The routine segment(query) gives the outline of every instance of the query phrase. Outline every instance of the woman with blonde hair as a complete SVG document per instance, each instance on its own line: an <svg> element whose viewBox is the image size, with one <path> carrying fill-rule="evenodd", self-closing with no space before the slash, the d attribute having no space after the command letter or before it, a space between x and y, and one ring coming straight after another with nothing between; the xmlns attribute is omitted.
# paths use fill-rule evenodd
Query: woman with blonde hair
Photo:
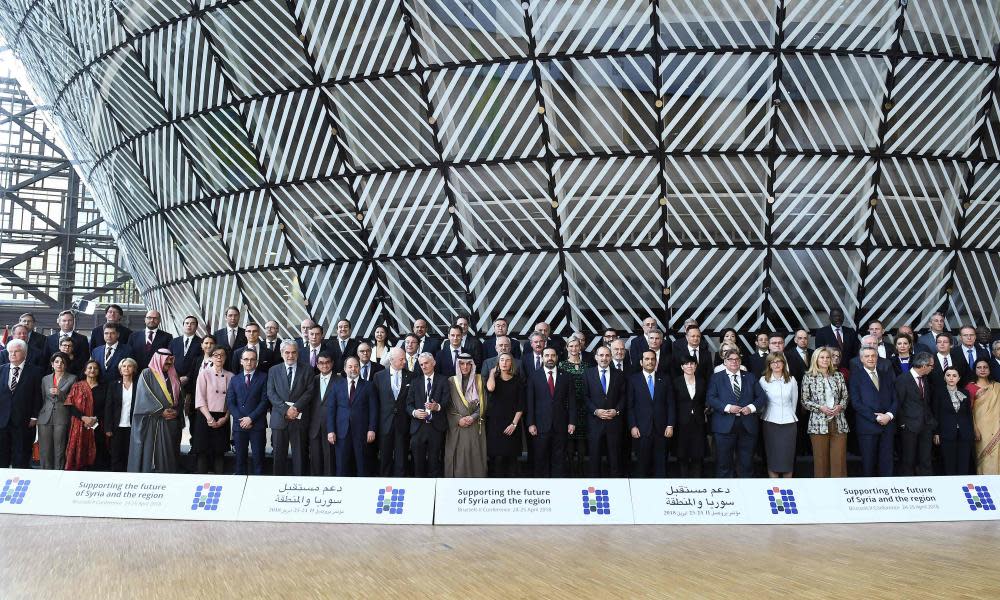
<svg viewBox="0 0 1000 600"><path fill-rule="evenodd" d="M794 469L797 426L796 406L798 401L798 386L796 380L790 376L784 354L780 352L773 352L766 355L764 371L759 382L767 398L767 404L762 417L763 435L769 476L773 478L783 477L788 478L792 477Z"/></svg>
<svg viewBox="0 0 1000 600"><path fill-rule="evenodd" d="M802 378L801 405L810 413L807 430L810 436L814 460L814 477L846 477L846 435L849 430L845 414L848 403L848 392L844 376L834 365L832 348L824 347L814 351L809 370Z"/></svg>

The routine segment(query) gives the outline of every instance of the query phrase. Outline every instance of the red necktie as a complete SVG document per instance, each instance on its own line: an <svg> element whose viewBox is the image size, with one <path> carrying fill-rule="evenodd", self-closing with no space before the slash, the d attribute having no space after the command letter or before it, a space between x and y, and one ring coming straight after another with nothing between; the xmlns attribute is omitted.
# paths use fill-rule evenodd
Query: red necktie
<svg viewBox="0 0 1000 600"><path fill-rule="evenodd" d="M842 348L843 346L843 340L841 332L838 328L835 332L835 334L838 346Z"/></svg>
<svg viewBox="0 0 1000 600"><path fill-rule="evenodd" d="M353 403L354 398L355 394L355 381L351 379L349 387L349 405L352 405Z"/></svg>
<svg viewBox="0 0 1000 600"><path fill-rule="evenodd" d="M920 391L921 397L922 399L924 396L924 385L922 379L922 377L918 377L917 380L918 386Z"/></svg>
<svg viewBox="0 0 1000 600"><path fill-rule="evenodd" d="M250 386L251 378L249 374L247 374L246 377L246 386L248 387Z"/></svg>
<svg viewBox="0 0 1000 600"><path fill-rule="evenodd" d="M154 335L152 331L151 330L148 334L147 341L145 347L145 351L149 354L152 350L153 335Z"/></svg>
<svg viewBox="0 0 1000 600"><path fill-rule="evenodd" d="M551 396L554 396L554 380L553 375L551 371L549 371L548 376L548 388Z"/></svg>

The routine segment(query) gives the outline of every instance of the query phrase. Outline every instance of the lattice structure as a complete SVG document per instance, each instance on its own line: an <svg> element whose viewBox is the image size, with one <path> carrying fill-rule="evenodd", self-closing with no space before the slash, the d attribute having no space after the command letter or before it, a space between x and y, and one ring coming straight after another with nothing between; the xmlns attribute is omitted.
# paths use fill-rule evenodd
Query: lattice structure
<svg viewBox="0 0 1000 600"><path fill-rule="evenodd" d="M854 325L879 316L890 325L922 323L934 309L947 309L951 320L998 326L1000 182L998 175L998 7L994 1L880 0L658 0L365 0L77 0L0 0L0 26L49 102L149 304L162 309L171 326L190 312L215 325L227 304L243 305L255 319L277 317L288 334L308 315L325 324L347 316L362 333L383 321L399 332L421 315L439 330L461 311L485 334L495 314L506 314L518 333L545 319L558 331L633 328L650 311L671 331L693 316L708 329L818 326L830 304L843 306Z"/></svg>

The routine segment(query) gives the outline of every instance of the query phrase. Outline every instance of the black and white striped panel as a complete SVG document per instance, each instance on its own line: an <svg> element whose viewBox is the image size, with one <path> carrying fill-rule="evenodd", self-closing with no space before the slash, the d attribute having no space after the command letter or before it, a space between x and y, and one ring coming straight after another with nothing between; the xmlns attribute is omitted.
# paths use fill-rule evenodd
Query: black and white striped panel
<svg viewBox="0 0 1000 600"><path fill-rule="evenodd" d="M243 118L234 108L228 107L179 122L176 126L184 149L191 158L191 164L200 181L203 193L215 194L262 185L264 181L258 165L258 158L250 143Z"/></svg>
<svg viewBox="0 0 1000 600"><path fill-rule="evenodd" d="M182 149L177 132L172 125L154 131L137 139L134 143L136 156L145 177L154 193L161 208L166 208L198 198L202 194L201 187L194 175L189 156Z"/></svg>
<svg viewBox="0 0 1000 600"><path fill-rule="evenodd" d="M956 224L956 212L960 209L959 200L964 190L968 165L950 161L926 159L894 159L883 160L883 174L879 188L875 228L872 235L879 245L946 245L951 243L957 233Z"/></svg>
<svg viewBox="0 0 1000 600"><path fill-rule="evenodd" d="M196 293L202 304L206 321L206 331L212 331L225 325L224 313L227 306L245 307L245 303L242 298L236 276L231 274L227 274L215 277L195 279L193 284ZM274 314L271 318L278 318L279 323L288 324L286 320Z"/></svg>
<svg viewBox="0 0 1000 600"><path fill-rule="evenodd" d="M308 311L305 307L301 283L295 271L289 268L249 272L238 275L246 302L247 312L253 319L262 324L267 320L278 317L279 326L283 328L286 336L294 330L289 323L299 323L308 317Z"/></svg>
<svg viewBox="0 0 1000 600"><path fill-rule="evenodd" d="M332 120L324 105L324 95L316 89L302 92L285 94L252 102L247 106L247 120L256 145L263 150L266 178L271 183L303 179L326 178L337 174L342 168L332 126Z"/></svg>
<svg viewBox="0 0 1000 600"><path fill-rule="evenodd" d="M770 273L769 314L775 315L773 322L769 322L767 326L780 331L792 331L800 327L818 328L823 325L829 309L840 308L847 315L853 315L857 308L856 291L861 281L862 251L842 249L780 249L772 251Z"/></svg>
<svg viewBox="0 0 1000 600"><path fill-rule="evenodd" d="M783 45L791 47L837 49L870 52L884 52L889 49L895 37L895 25L901 11L901 3L894 0L839 0L835 2L828 2L809 0L784 0L785 16Z"/></svg>
<svg viewBox="0 0 1000 600"><path fill-rule="evenodd" d="M81 59L87 64L110 49L125 41L125 32L121 25L110 1L106 0L74 0L66 2L40 2L36 9L47 13L64 27L71 41L76 48Z"/></svg>
<svg viewBox="0 0 1000 600"><path fill-rule="evenodd" d="M94 158L103 156L126 139L118 122L114 119L90 77L90 73L84 73L68 85L56 108L56 114L73 119L79 126L78 132L82 137L77 140L80 144L82 153L87 156L92 148Z"/></svg>
<svg viewBox="0 0 1000 600"><path fill-rule="evenodd" d="M102 164L112 189L120 201L109 205L106 209L106 220L118 226L123 226L134 219L153 213L159 208L150 188L149 180L144 176L135 157L134 149L128 144L112 154Z"/></svg>
<svg viewBox="0 0 1000 600"><path fill-rule="evenodd" d="M452 0L404 0L423 63L432 65L460 63L479 60L504 59L527 55L529 43L524 27L524 13L521 2L517 0L467 0L460 2Z"/></svg>
<svg viewBox="0 0 1000 600"><path fill-rule="evenodd" d="M361 260L368 254L366 240L351 193L351 184L345 180L284 186L271 191L280 221L285 225L284 233L294 256L303 261L326 260L330 261Z"/></svg>
<svg viewBox="0 0 1000 600"><path fill-rule="evenodd" d="M192 276L224 273L233 269L233 265L211 211L203 203L185 205L170 211L154 219L165 219L174 235L177 250L183 258L186 267Z"/></svg>
<svg viewBox="0 0 1000 600"><path fill-rule="evenodd" d="M321 80L326 81L393 72L416 67L398 0L368 0L364 2L353 0L304 0L293 3L295 14L302 24L309 54L315 59Z"/></svg>
<svg viewBox="0 0 1000 600"><path fill-rule="evenodd" d="M462 275L463 264L455 257L414 258L380 262L379 267L385 276L387 293L392 300L391 312L402 331L408 331L416 318L426 318L432 332L446 333L447 326L453 322L456 314L467 312L466 292Z"/></svg>
<svg viewBox="0 0 1000 600"><path fill-rule="evenodd" d="M183 282L162 287L163 306L164 311L161 317L161 322L172 323L182 323L187 316L195 316L199 322L199 328L202 333L207 332L205 325L206 320L203 309L196 296L194 286L189 282Z"/></svg>
<svg viewBox="0 0 1000 600"><path fill-rule="evenodd" d="M378 281L371 263L351 262L309 267L303 267L302 272L303 291L308 303L309 311L315 321L325 327L327 331L334 331L336 322L343 318L349 319L355 332L370 332L383 318L385 307L378 299Z"/></svg>
<svg viewBox="0 0 1000 600"><path fill-rule="evenodd" d="M954 277L954 284L952 292L949 296L949 314L961 324L972 323L993 328L1000 326L1000 268L1000 255L995 253L959 252Z"/></svg>
<svg viewBox="0 0 1000 600"><path fill-rule="evenodd" d="M124 132L130 136L167 122L169 118L161 98L148 77L145 69L131 45L126 45L92 67L91 74L97 88L108 105L114 107L114 113Z"/></svg>
<svg viewBox="0 0 1000 600"><path fill-rule="evenodd" d="M904 51L926 54L959 56L965 58L995 58L995 49L1000 37L1000 14L996 2L977 0L962 0L942 2L931 0L911 0L906 7L906 28L899 43Z"/></svg>
<svg viewBox="0 0 1000 600"><path fill-rule="evenodd" d="M215 224L222 235L222 240L236 269L279 266L288 264L292 258L281 225L279 225L273 205L274 201L267 190L258 190L221 197L212 201L212 209L215 219Z"/></svg>
<svg viewBox="0 0 1000 600"><path fill-rule="evenodd" d="M173 282L185 279L191 275L186 269L178 253L178 248L171 233L172 222L168 222L167 218L162 215L156 215L138 223L134 229L135 234L144 246L151 248L155 248L155 252L149 252L148 256L157 284Z"/></svg>
<svg viewBox="0 0 1000 600"><path fill-rule="evenodd" d="M667 49L707 49L719 47L747 47L752 48L769 47L774 44L777 25L778 0L715 0L703 3L695 3L690 0L657 0L656 9L660 25L659 42L661 47Z"/></svg>
<svg viewBox="0 0 1000 600"><path fill-rule="evenodd" d="M650 11L650 3L646 0L590 0L585 11L575 2L556 2L534 1L529 3L529 12L533 25L532 33L536 39L536 52L541 55L550 54L586 53L644 49L650 46L653 33Z"/></svg>
<svg viewBox="0 0 1000 600"><path fill-rule="evenodd" d="M969 248L1000 250L1000 180L1000 164L979 164L976 169L974 183L968 197L969 207L965 212L964 225L961 236L962 247Z"/></svg>
<svg viewBox="0 0 1000 600"><path fill-rule="evenodd" d="M193 6L191 0L111 0L111 4L118 13L123 27L129 35L136 35L155 28L162 24L188 14Z"/></svg>
<svg viewBox="0 0 1000 600"><path fill-rule="evenodd" d="M649 307L662 307L664 303L664 282L661 270L663 259L659 251L643 250L632 250L620 248L606 251L572 252L565 253L569 305L571 309L571 324L573 329L597 333L608 327L630 330L645 317Z"/></svg>
<svg viewBox="0 0 1000 600"><path fill-rule="evenodd" d="M743 330L755 330L763 325L764 317L759 299L763 297L764 249L704 248L693 249L675 248L668 251L667 262L670 270L668 279L669 297L670 330L679 330L685 319L695 318L703 328L717 331L727 327Z"/></svg>
<svg viewBox="0 0 1000 600"><path fill-rule="evenodd" d="M945 285L954 253L950 251L906 250L876 248L867 256L869 274L865 281L864 296L860 309L858 323L864 323L876 318L893 325L909 324L916 328L925 324L929 315L941 307L946 298Z"/></svg>
<svg viewBox="0 0 1000 600"><path fill-rule="evenodd" d="M471 290L474 298L473 307L479 318L477 325L480 331L488 331L495 317L503 316L509 320L511 331L531 331L537 322L545 321L556 327L566 324L565 317L566 302L562 293L559 256L551 251L531 254L505 253L469 257L468 264Z"/></svg>
<svg viewBox="0 0 1000 600"><path fill-rule="evenodd" d="M457 246L445 193L443 176L437 169L399 174L388 174L362 178L359 192L364 210L364 224L371 232L371 247L374 257L384 256L403 257L454 252Z"/></svg>

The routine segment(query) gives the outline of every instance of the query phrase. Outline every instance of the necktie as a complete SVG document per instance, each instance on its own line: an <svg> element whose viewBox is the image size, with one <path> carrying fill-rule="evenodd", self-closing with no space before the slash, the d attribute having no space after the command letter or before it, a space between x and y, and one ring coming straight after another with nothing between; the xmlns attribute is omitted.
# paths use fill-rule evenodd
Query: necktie
<svg viewBox="0 0 1000 600"><path fill-rule="evenodd" d="M539 355L536 354L535 357L535 368L536 370L540 368L540 359Z"/></svg>
<svg viewBox="0 0 1000 600"><path fill-rule="evenodd" d="M648 389L651 399L655 397L655 390L654 383L652 375L647 375L647 383Z"/></svg>
<svg viewBox="0 0 1000 600"><path fill-rule="evenodd" d="M310 365L315 368L316 367L317 357L318 352L315 348L311 350Z"/></svg>
<svg viewBox="0 0 1000 600"><path fill-rule="evenodd" d="M250 374L246 374L245 376L246 386L249 388L251 382L251 378Z"/></svg>
<svg viewBox="0 0 1000 600"><path fill-rule="evenodd" d="M293 376L293 368L291 367L287 367L287 374L289 385L290 387L292 382Z"/></svg>
<svg viewBox="0 0 1000 600"><path fill-rule="evenodd" d="M274 348L274 343L275 342L272 341L268 342L268 348L269 352L273 352Z"/></svg>
<svg viewBox="0 0 1000 600"><path fill-rule="evenodd" d="M739 380L739 376L736 374L731 375L732 379L732 387L734 395L738 401L741 396L741 384Z"/></svg>
<svg viewBox="0 0 1000 600"><path fill-rule="evenodd" d="M874 385L877 390L880 390L879 384L879 380L876 370L871 370L873 371L869 371L870 376L872 381Z"/></svg>
<svg viewBox="0 0 1000 600"><path fill-rule="evenodd" d="M412 371L414 366L414 361L412 356L408 356L407 358L408 370Z"/></svg>
<svg viewBox="0 0 1000 600"><path fill-rule="evenodd" d="M355 394L355 380L352 379L350 382L349 391L349 405L352 405L353 403L354 398Z"/></svg>
<svg viewBox="0 0 1000 600"><path fill-rule="evenodd" d="M968 349L967 352L968 359L970 370L974 371L975 369L975 358L972 349Z"/></svg>
<svg viewBox="0 0 1000 600"><path fill-rule="evenodd" d="M548 384L548 388L550 395L554 396L555 385L554 382L553 372L549 370L547 380Z"/></svg>
<svg viewBox="0 0 1000 600"><path fill-rule="evenodd" d="M842 348L843 346L843 339L840 328L836 328L835 332L835 336L837 341L838 346Z"/></svg>
<svg viewBox="0 0 1000 600"><path fill-rule="evenodd" d="M917 382L921 397L922 398L923 398L925 394L924 385L922 379L922 377L917 377Z"/></svg>
<svg viewBox="0 0 1000 600"><path fill-rule="evenodd" d="M362 379L363 379L367 381L369 379L368 372L369 366L367 363L362 369Z"/></svg>
<svg viewBox="0 0 1000 600"><path fill-rule="evenodd" d="M13 372L12 377L10 383L10 390L12 391L16 388L18 381L19 376L20 366L13 366Z"/></svg>
<svg viewBox="0 0 1000 600"><path fill-rule="evenodd" d="M340 340L340 346L341 354L343 354L345 352L346 348L346 341L342 340Z"/></svg>
<svg viewBox="0 0 1000 600"><path fill-rule="evenodd" d="M458 368L457 364L459 355L459 350L457 349L455 350L454 351L454 363L455 369L457 372Z"/></svg>
<svg viewBox="0 0 1000 600"><path fill-rule="evenodd" d="M191 338L185 338L183 354L186 355L188 352L190 345Z"/></svg>
<svg viewBox="0 0 1000 600"><path fill-rule="evenodd" d="M698 362L698 351L697 349L693 349L691 353L691 356L696 360L694 361Z"/></svg>
<svg viewBox="0 0 1000 600"><path fill-rule="evenodd" d="M230 348L234 347L235 343L236 336L235 329L230 329L228 339Z"/></svg>
<svg viewBox="0 0 1000 600"><path fill-rule="evenodd" d="M152 351L153 331L148 331L147 336L147 340L145 346L145 350L148 354Z"/></svg>
<svg viewBox="0 0 1000 600"><path fill-rule="evenodd" d="M113 348L109 346L107 347L106 348L104 364L106 370L108 365L108 364L113 353Z"/></svg>
<svg viewBox="0 0 1000 600"><path fill-rule="evenodd" d="M392 381L392 387L394 398L397 398L399 393L400 388L399 375L398 371L393 374Z"/></svg>
<svg viewBox="0 0 1000 600"><path fill-rule="evenodd" d="M607 369L601 369L601 382L604 393L606 396L608 390L607 383L607 375L606 377Z"/></svg>
<svg viewBox="0 0 1000 600"><path fill-rule="evenodd" d="M432 380L429 376L426 380L426 399L428 402L431 401L432 389ZM425 421L429 423L432 420L433 416L431 411L427 410L426 414Z"/></svg>
<svg viewBox="0 0 1000 600"><path fill-rule="evenodd" d="M615 368L620 371L622 370L622 363L618 362L616 362Z"/></svg>
<svg viewBox="0 0 1000 600"><path fill-rule="evenodd" d="M948 369L950 365L948 356L943 357L943 369Z"/></svg>

